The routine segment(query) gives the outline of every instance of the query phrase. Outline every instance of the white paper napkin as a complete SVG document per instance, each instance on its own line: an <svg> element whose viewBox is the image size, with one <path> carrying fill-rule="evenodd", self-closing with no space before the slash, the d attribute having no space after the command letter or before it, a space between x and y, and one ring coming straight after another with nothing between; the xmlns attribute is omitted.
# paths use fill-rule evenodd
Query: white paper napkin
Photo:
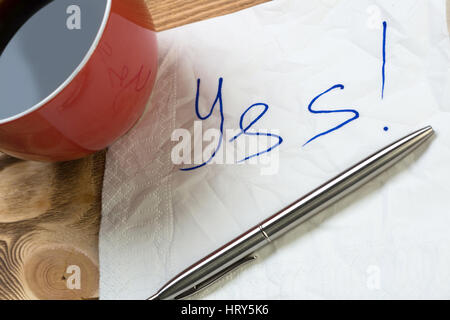
<svg viewBox="0 0 450 320"><path fill-rule="evenodd" d="M450 298L450 124L450 42L446 24L445 0L386 1L350 0L295 1L286 0L271 2L233 14L159 33L160 70L148 112L134 129L109 149L104 180L102 221L100 237L100 294L103 299L143 299L151 295L170 278L207 254L379 148L425 125L432 124L438 134L433 141L372 182L261 251L257 262L229 276L198 297L211 299L354 298ZM219 143L212 138L220 133L222 123L224 137L213 161L226 164L210 163L195 170L181 171L202 164L173 164L181 141L173 141L180 133L192 135L190 150L198 156L201 139L197 125L210 134L202 146L210 151L202 160L206 161ZM216 97L221 77L223 110L216 104L209 118L201 121L196 113L197 79L201 80L199 90L199 116L207 116ZM275 146L270 152L239 164L230 164L225 155L234 155L233 163L245 159L245 146L248 156ZM254 125L232 143L226 130L240 131L240 121L243 114L242 126ZM306 144L312 138L353 118L358 118ZM322 110L348 110L344 112L316 113ZM382 100L383 70L385 75L384 95ZM265 108L267 112L255 121Z"/></svg>

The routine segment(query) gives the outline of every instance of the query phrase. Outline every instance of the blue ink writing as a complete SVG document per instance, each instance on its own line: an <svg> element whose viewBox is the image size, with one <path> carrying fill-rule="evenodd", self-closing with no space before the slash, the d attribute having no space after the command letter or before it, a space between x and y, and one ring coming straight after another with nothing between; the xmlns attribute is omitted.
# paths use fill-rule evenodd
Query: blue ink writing
<svg viewBox="0 0 450 320"><path fill-rule="evenodd" d="M383 23L383 40L382 53L383 57L382 72L382 86L381 99L384 99L384 94L386 75L385 77L386 59L386 37L387 27L387 23L385 20Z"/></svg>
<svg viewBox="0 0 450 320"><path fill-rule="evenodd" d="M354 116L346 121L331 129L321 133L315 136L306 142L303 146L305 146L314 140L318 138L334 131L355 120L360 117L358 111L352 109L334 110L313 110L312 107L313 105L317 100L319 98L323 95L333 90L338 88L342 90L344 89L344 85L340 84L338 84L333 86L329 89L320 94L314 98L311 102L308 107L308 110L312 113L316 114L331 113L350 113L354 114Z"/></svg>
<svg viewBox="0 0 450 320"><path fill-rule="evenodd" d="M199 106L200 84L200 79L197 80L197 88L195 106L195 110L197 117L201 120L205 120L209 118L212 114L218 102L219 102L219 111L221 120L220 121L220 135L219 142L217 147L209 159L201 164L194 167L179 169L183 171L188 171L197 169L202 167L209 163L215 156L220 148L222 144L223 134L224 119L223 106L222 92L223 78L219 78L219 82L217 95L213 104L209 112L205 117L200 114Z"/></svg>
<svg viewBox="0 0 450 320"><path fill-rule="evenodd" d="M389 129L387 126L383 128L384 131L388 131Z"/></svg>
<svg viewBox="0 0 450 320"><path fill-rule="evenodd" d="M241 132L229 140L232 142L242 135L242 134L252 136L262 136L273 137L278 138L278 142L266 150L249 156L237 162L239 163L246 161L254 157L257 157L263 154L271 151L282 144L283 140L280 136L270 133L250 132L247 131L267 112L269 108L267 104L263 103L254 104L244 111L240 118L240 126ZM258 107L263 106L264 108L257 118L255 118L248 126L244 128L243 125L244 120L247 113L254 108Z"/></svg>

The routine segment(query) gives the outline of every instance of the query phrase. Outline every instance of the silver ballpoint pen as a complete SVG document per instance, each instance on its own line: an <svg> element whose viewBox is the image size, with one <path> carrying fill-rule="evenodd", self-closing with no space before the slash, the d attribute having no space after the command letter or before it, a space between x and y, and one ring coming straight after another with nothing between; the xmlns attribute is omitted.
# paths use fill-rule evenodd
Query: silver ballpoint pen
<svg viewBox="0 0 450 320"><path fill-rule="evenodd" d="M181 299L196 293L231 271L245 263L253 260L257 257L252 255L255 251L299 225L306 220L341 199L393 165L404 157L433 135L433 129L429 126L408 135L380 150L337 176L249 230L183 271L167 283L154 295L148 300Z"/></svg>

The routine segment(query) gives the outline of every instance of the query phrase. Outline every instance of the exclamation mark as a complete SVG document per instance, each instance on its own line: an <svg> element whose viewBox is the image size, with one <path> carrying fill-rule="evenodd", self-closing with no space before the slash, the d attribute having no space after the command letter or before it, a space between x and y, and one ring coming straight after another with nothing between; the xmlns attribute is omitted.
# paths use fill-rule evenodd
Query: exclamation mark
<svg viewBox="0 0 450 320"><path fill-rule="evenodd" d="M387 26L387 22L385 21L383 21L383 40L382 53L383 57L382 74L382 88L381 99L384 99L385 79L386 80L385 74L386 62L386 38Z"/></svg>

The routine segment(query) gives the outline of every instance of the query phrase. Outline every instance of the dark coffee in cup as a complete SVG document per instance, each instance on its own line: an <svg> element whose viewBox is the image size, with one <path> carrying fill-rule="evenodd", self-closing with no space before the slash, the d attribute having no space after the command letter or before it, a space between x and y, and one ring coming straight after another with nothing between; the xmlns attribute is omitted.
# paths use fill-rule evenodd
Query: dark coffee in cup
<svg viewBox="0 0 450 320"><path fill-rule="evenodd" d="M0 0L0 121L19 115L48 98L76 73L82 67L83 61L93 47L97 36L100 32L109 0Z"/></svg>

